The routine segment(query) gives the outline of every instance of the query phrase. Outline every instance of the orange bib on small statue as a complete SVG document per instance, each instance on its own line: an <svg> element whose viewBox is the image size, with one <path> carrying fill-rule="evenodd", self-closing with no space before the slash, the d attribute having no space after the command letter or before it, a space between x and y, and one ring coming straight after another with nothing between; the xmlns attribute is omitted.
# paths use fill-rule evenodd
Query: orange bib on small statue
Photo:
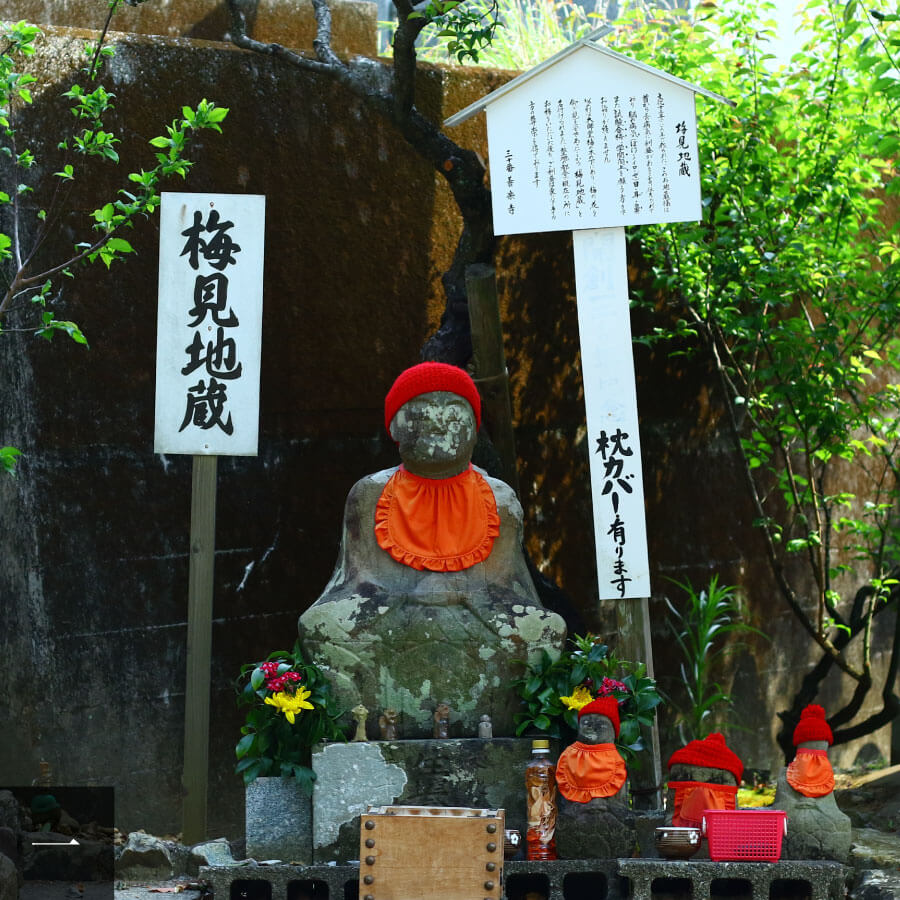
<svg viewBox="0 0 900 900"><path fill-rule="evenodd" d="M499 531L500 521L492 489L483 476L471 467L458 475L444 479L431 479L415 475L401 466L391 477L383 489L375 509L375 532L377 543L397 561L418 570L453 572L466 569L488 558Z"/></svg>
<svg viewBox="0 0 900 900"><path fill-rule="evenodd" d="M675 791L672 825L678 827L700 827L704 810L735 810L736 804L737 786L688 781L669 781L668 786Z"/></svg>
<svg viewBox="0 0 900 900"><path fill-rule="evenodd" d="M825 750L802 748L797 750L795 758L788 766L786 776L788 784L799 793L811 798L824 796L832 792L834 788L834 777L833 770Z"/></svg>
<svg viewBox="0 0 900 900"><path fill-rule="evenodd" d="M583 803L595 798L609 797L617 793L625 782L627 775L625 763L614 744L585 744L577 741L564 750L557 763L556 778L560 793L569 800Z"/></svg>

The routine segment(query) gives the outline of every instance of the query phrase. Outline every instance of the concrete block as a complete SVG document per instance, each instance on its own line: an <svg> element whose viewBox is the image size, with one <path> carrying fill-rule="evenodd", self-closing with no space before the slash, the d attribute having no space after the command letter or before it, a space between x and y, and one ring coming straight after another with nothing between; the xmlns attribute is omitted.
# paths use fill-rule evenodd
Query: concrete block
<svg viewBox="0 0 900 900"><path fill-rule="evenodd" d="M693 900L715 900L726 897L743 897L749 900L768 900L772 897L800 900L841 900L845 895L845 884L849 870L840 863L788 861L774 863L752 862L713 862L629 859L618 861L618 873L631 882L629 896L643 900L653 897L684 897Z"/></svg>
<svg viewBox="0 0 900 900"><path fill-rule="evenodd" d="M289 863L308 864L312 862L312 827L311 798L306 795L295 780L276 777L258 778L246 787L246 854L258 861L276 859ZM210 865L220 865L210 859Z"/></svg>

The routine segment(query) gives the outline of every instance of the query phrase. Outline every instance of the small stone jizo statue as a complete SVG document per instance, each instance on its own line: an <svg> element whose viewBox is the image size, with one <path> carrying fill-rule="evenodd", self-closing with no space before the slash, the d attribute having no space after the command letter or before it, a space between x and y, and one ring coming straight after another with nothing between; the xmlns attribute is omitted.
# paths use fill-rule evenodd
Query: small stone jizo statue
<svg viewBox="0 0 900 900"><path fill-rule="evenodd" d="M668 762L669 773L667 807L671 820L668 824L678 827L701 827L704 809L735 810L736 798L743 771L743 762L727 745L724 736L719 733L711 733L706 738L691 741L671 755Z"/></svg>
<svg viewBox="0 0 900 900"><path fill-rule="evenodd" d="M560 794L570 800L583 803L598 797L610 797L619 794L627 778L626 765L614 742L619 733L620 722L617 700L612 695L595 699L579 710L578 740L563 751L557 764L556 776Z"/></svg>
<svg viewBox="0 0 900 900"><path fill-rule="evenodd" d="M492 724L490 718L487 714L481 714L478 726L478 738L484 740L492 739L493 735L492 730Z"/></svg>
<svg viewBox="0 0 900 900"><path fill-rule="evenodd" d="M448 702L442 702L438 704L433 717L434 721L433 736L436 739L447 739L449 736L449 722L451 710Z"/></svg>
<svg viewBox="0 0 900 900"><path fill-rule="evenodd" d="M577 740L562 752L556 766L556 779L559 791L559 816L556 835L558 853L561 858L615 858L631 856L637 843L635 817L625 801L627 773L625 762L615 745L620 726L618 703L613 695L595 698L579 710Z"/></svg>
<svg viewBox="0 0 900 900"><path fill-rule="evenodd" d="M824 707L812 704L804 708L793 734L793 743L796 748L794 760L779 774L773 806L786 812L790 823L782 844L782 859L824 859L846 863L849 857L852 840L852 822L837 806L834 795L834 774L826 751L833 742L832 731L826 720Z"/></svg>
<svg viewBox="0 0 900 900"><path fill-rule="evenodd" d="M396 709L390 708L384 709L378 721L381 739L384 741L394 741L398 739L398 723L399 713Z"/></svg>
<svg viewBox="0 0 900 900"><path fill-rule="evenodd" d="M364 705L359 704L351 710L351 716L356 724L355 733L351 742L367 742L366 729L366 722L369 711Z"/></svg>

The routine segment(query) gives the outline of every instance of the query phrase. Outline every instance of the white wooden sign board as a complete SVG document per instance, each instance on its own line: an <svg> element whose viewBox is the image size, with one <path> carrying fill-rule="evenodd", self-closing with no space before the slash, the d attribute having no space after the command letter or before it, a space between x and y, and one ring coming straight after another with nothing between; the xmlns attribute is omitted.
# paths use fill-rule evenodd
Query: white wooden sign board
<svg viewBox="0 0 900 900"><path fill-rule="evenodd" d="M591 482L600 598L647 598L650 592L643 489L630 324L624 226L700 220L701 209L695 93L728 103L725 98L626 57L593 41L610 29L600 29L449 118L444 124L454 126L482 109L486 109L494 226L497 235L566 230L573 231L581 353L591 468Z"/></svg>
<svg viewBox="0 0 900 900"><path fill-rule="evenodd" d="M258 442L265 197L258 195L178 193L163 192L161 203L154 452L200 455L257 455Z"/></svg>
<svg viewBox="0 0 900 900"><path fill-rule="evenodd" d="M620 57L586 43L486 106L495 234L511 234L697 220L701 213L694 91L677 80L664 79L646 67L623 63Z"/></svg>
<svg viewBox="0 0 900 900"><path fill-rule="evenodd" d="M595 539L600 597L639 598L650 596L649 564L647 549L641 458L630 323L625 238L623 227L573 231L577 302L590 463Z"/></svg>

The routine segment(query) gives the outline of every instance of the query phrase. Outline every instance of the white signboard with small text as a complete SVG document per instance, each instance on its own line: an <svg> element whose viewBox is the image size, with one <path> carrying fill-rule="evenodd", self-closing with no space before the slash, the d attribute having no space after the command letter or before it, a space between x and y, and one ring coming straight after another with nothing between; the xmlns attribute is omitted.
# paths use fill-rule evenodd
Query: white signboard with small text
<svg viewBox="0 0 900 900"><path fill-rule="evenodd" d="M495 234L513 234L695 220L701 218L694 92L678 83L663 80L648 70L627 65L624 78L622 62L586 44L486 108Z"/></svg>
<svg viewBox="0 0 900 900"><path fill-rule="evenodd" d="M201 455L257 455L258 444L265 197L260 195L176 193L163 193L161 203L154 452Z"/></svg>

